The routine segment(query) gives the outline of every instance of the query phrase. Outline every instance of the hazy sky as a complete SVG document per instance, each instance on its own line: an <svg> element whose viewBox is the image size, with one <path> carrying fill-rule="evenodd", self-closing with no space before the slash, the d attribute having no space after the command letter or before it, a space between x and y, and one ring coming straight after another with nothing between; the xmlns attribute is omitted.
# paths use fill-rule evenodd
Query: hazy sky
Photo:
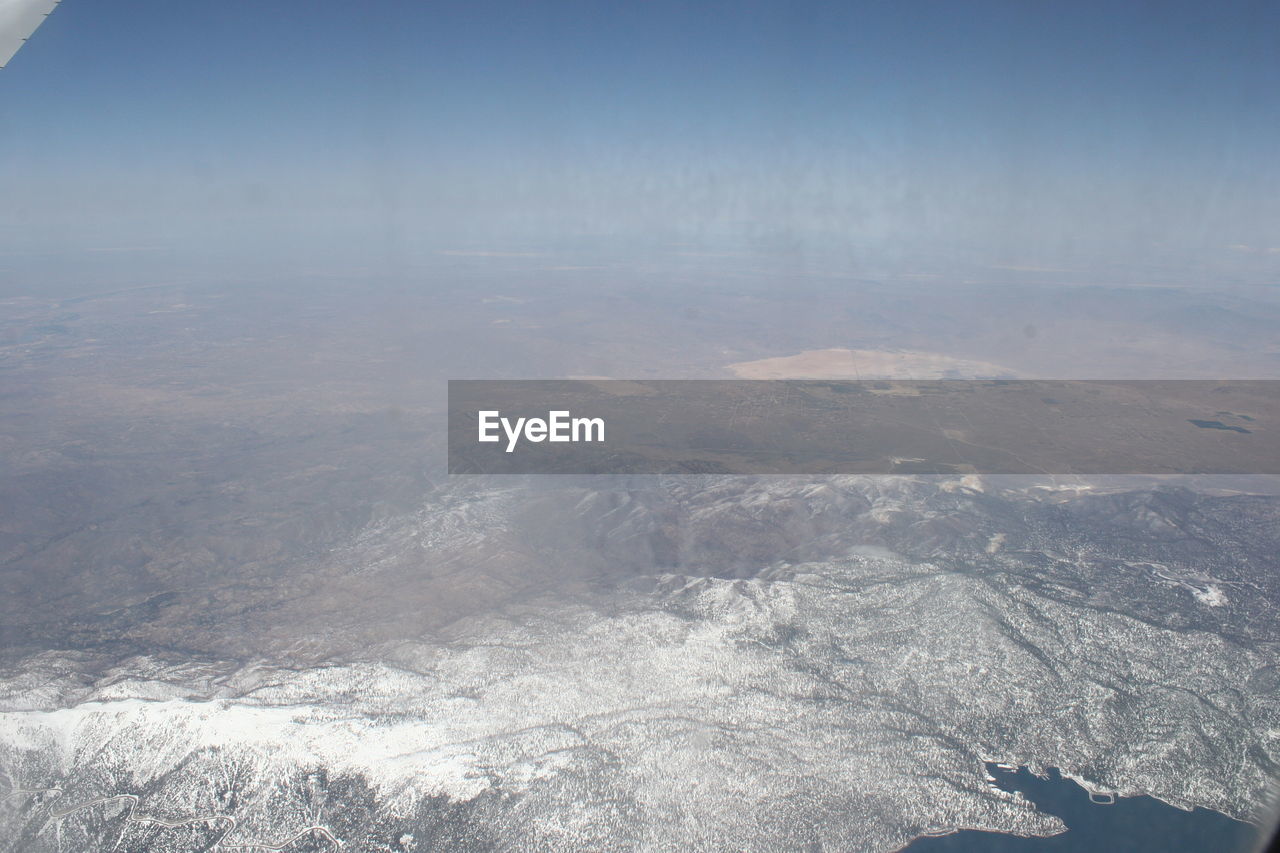
<svg viewBox="0 0 1280 853"><path fill-rule="evenodd" d="M910 258L965 256L1008 265L1153 265L1173 257L1266 275L1279 261L1280 211L1280 3L1136 2L621 3L529 2L98 2L65 0L0 77L0 260L91 251L167 252L191 263L336 258L359 264L454 249L505 251L608 242L640 251L667 244L883 254L910 266Z"/></svg>

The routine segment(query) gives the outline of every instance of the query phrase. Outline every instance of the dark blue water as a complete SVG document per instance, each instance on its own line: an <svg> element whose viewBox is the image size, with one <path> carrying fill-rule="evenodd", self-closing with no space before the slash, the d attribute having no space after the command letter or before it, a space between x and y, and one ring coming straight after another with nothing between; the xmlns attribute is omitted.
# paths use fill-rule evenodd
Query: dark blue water
<svg viewBox="0 0 1280 853"><path fill-rule="evenodd" d="M1078 851L1082 853L1202 853L1233 853L1252 850L1259 842L1258 827L1200 807L1189 813L1148 796L1117 798L1113 804L1094 803L1086 789L1070 779L1064 779L1056 768L1050 768L1047 777L1039 777L1024 767L1012 770L988 763L985 768L1002 790L1019 793L1043 812L1060 818L1068 831L1051 837L1031 838L977 830L964 830L945 836L919 838L903 849L903 853L1023 853Z"/></svg>
<svg viewBox="0 0 1280 853"><path fill-rule="evenodd" d="M1188 419L1191 423L1200 428L1233 431L1245 434L1251 434L1251 430L1235 425L1226 425L1220 421L1212 420Z"/></svg>

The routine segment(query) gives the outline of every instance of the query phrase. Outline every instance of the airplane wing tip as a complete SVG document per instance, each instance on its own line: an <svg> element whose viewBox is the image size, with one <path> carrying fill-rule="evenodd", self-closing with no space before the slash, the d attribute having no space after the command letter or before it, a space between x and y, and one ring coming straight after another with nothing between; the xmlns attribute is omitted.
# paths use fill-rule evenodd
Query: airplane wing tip
<svg viewBox="0 0 1280 853"><path fill-rule="evenodd" d="M5 68L34 32L59 4L61 0L0 0L0 69Z"/></svg>

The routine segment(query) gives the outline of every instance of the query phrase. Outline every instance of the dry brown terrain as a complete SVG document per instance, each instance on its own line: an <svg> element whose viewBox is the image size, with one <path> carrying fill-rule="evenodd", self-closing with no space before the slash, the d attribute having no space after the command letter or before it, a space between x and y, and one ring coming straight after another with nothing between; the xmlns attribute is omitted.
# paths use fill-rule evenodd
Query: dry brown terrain
<svg viewBox="0 0 1280 853"><path fill-rule="evenodd" d="M876 350L832 348L804 351L792 356L770 358L734 363L727 366L737 377L748 379L865 379L1016 378L1019 374L1009 368L988 362L959 359L938 353L908 350Z"/></svg>

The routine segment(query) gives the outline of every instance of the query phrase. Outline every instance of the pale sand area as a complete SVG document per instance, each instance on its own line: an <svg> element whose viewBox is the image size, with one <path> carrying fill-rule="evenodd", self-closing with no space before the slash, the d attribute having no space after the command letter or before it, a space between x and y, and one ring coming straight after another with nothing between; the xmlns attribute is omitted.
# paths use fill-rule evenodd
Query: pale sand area
<svg viewBox="0 0 1280 853"><path fill-rule="evenodd" d="M968 379L1017 378L1019 374L1008 367L988 362L959 359L937 353L907 350L873 350L833 348L804 351L795 355L728 364L727 368L741 379L927 379L952 378Z"/></svg>

